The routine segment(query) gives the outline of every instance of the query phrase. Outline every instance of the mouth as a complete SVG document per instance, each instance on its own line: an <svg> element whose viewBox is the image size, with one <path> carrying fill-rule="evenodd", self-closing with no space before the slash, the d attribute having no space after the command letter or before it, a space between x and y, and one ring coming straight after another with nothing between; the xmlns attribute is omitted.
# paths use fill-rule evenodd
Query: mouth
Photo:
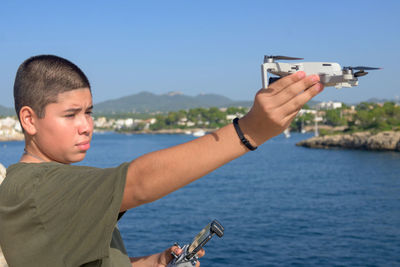
<svg viewBox="0 0 400 267"><path fill-rule="evenodd" d="M81 142L77 144L76 145L80 151L87 151L90 147L90 141L83 141L85 142Z"/></svg>

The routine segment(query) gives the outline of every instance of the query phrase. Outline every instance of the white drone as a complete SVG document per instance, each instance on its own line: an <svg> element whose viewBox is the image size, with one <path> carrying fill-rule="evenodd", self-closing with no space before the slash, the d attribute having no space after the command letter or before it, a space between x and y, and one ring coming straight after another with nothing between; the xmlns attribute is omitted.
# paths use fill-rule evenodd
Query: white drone
<svg viewBox="0 0 400 267"><path fill-rule="evenodd" d="M271 83L283 77L299 71L304 71L307 75L316 74L320 75L320 82L324 84L324 87L333 86L339 89L343 87L352 87L358 85L358 79L356 79L369 73L364 70L377 70L382 68L377 68L361 66L353 67L341 67L338 63L328 62L309 62L293 63L295 64L275 62L275 60L301 60L304 58L298 58L283 56L264 56L264 62L261 66L262 72L262 78L263 88L268 88L268 82ZM270 77L268 81L267 73L271 73L280 77ZM354 69L358 72L353 72Z"/></svg>

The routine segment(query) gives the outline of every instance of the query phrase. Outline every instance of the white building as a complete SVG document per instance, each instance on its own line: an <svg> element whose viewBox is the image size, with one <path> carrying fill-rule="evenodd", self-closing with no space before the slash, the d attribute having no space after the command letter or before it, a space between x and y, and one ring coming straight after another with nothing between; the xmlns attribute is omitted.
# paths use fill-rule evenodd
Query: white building
<svg viewBox="0 0 400 267"><path fill-rule="evenodd" d="M342 108L342 104L341 102L337 102L330 101L326 102L322 102L317 104L317 108L320 109L333 109Z"/></svg>
<svg viewBox="0 0 400 267"><path fill-rule="evenodd" d="M314 116L317 112L316 110L308 109L301 109L298 114L298 116L301 116L305 114L314 114Z"/></svg>
<svg viewBox="0 0 400 267"><path fill-rule="evenodd" d="M0 128L13 128L18 122L17 120L11 117L8 117L0 119Z"/></svg>
<svg viewBox="0 0 400 267"><path fill-rule="evenodd" d="M191 121L187 121L186 126L189 127L195 126L195 123Z"/></svg>
<svg viewBox="0 0 400 267"><path fill-rule="evenodd" d="M235 114L229 114L227 115L226 116L226 120L231 121L237 117L239 117Z"/></svg>

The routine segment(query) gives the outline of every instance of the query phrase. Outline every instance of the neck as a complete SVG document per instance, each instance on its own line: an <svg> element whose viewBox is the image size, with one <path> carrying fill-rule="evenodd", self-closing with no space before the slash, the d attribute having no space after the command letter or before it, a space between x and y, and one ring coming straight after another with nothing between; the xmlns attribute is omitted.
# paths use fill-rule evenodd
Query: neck
<svg viewBox="0 0 400 267"><path fill-rule="evenodd" d="M25 147L24 150L23 157L27 156L36 159L34 160L38 160L40 162L47 162L44 159L30 152L29 153Z"/></svg>

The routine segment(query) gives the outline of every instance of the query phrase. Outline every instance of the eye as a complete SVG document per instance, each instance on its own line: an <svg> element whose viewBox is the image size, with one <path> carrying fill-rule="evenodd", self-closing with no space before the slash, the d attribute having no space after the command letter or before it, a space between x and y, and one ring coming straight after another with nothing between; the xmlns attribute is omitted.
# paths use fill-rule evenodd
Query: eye
<svg viewBox="0 0 400 267"><path fill-rule="evenodd" d="M91 116L93 113L91 110L90 111L86 111L86 114Z"/></svg>
<svg viewBox="0 0 400 267"><path fill-rule="evenodd" d="M70 118L72 118L76 115L74 114L66 114L65 117Z"/></svg>

